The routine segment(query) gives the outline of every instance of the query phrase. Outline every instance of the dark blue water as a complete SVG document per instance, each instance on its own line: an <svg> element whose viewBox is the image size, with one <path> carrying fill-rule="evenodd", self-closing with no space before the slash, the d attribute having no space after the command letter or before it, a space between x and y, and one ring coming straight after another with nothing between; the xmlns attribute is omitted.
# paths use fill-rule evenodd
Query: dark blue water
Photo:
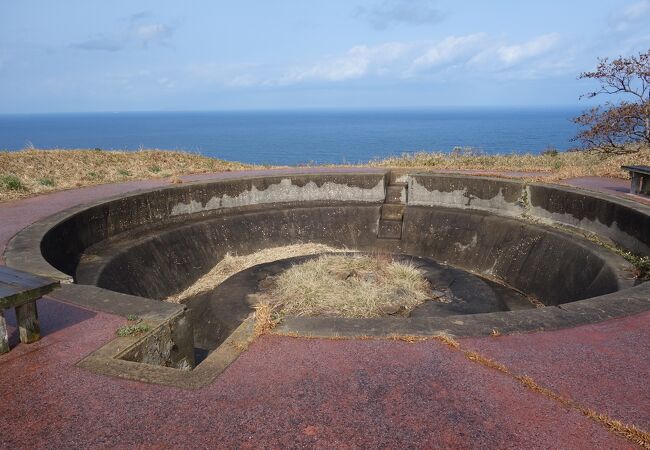
<svg viewBox="0 0 650 450"><path fill-rule="evenodd" d="M415 151L450 151L456 146L473 147L486 153L539 152L548 147L564 150L573 146L570 140L577 132L570 119L580 112L576 109L559 109L489 109L347 111L239 112L98 113L78 114L0 115L0 150L18 150L32 145L37 148L92 148L130 150L153 148L190 151L224 159L255 163L283 164L318 163L352 163Z"/></svg>

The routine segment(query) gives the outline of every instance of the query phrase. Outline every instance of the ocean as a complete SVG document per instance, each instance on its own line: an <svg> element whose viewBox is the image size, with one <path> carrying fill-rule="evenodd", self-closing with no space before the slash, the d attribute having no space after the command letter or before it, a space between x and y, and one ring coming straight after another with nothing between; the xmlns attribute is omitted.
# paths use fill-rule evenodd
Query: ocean
<svg viewBox="0 0 650 450"><path fill-rule="evenodd" d="M471 147L486 154L505 153L538 153L549 147L564 150L574 147L575 143L571 141L577 130L571 119L580 113L578 108L502 109L468 109L320 111L167 112L44 114L0 115L0 150L14 151L33 146L37 148L99 148L105 150L137 150L141 148L156 148L170 150L183 150L223 159L262 164L355 163L415 151L450 151L455 147Z"/></svg>

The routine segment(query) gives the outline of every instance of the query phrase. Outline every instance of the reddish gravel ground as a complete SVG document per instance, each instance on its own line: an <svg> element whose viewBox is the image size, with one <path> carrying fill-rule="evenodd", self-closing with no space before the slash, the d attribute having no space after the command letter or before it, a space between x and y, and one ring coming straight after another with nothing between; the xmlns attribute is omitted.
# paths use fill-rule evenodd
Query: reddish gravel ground
<svg viewBox="0 0 650 450"><path fill-rule="evenodd" d="M19 345L0 359L3 381L0 391L3 400L2 425L7 427L0 437L3 448L62 448L108 446L261 448L299 447L342 448L452 447L529 448L625 448L629 444L580 414L523 388L509 377L465 359L463 355L436 341L413 344L386 341L343 341L309 340L268 336L257 341L212 384L196 392L116 379L90 373L73 365L86 354L110 340L123 319L105 314L93 313L58 301L44 300L39 303L45 338L31 346Z"/></svg>
<svg viewBox="0 0 650 450"><path fill-rule="evenodd" d="M650 311L630 317L607 321L587 326L544 333L518 334L488 339L462 339L463 347L477 351L483 355L503 363L515 373L532 377L539 383L579 403L590 407L627 423L632 423L650 431L650 387L648 383L650 376Z"/></svg>
<svg viewBox="0 0 650 450"><path fill-rule="evenodd" d="M436 341L415 343L358 340L332 341L265 336L257 341L213 383L195 392L97 375L74 366L81 358L110 340L124 319L47 298L38 302L43 338L33 345L17 344L14 313L8 314L13 351L0 357L0 448L162 448L166 447L255 448L307 447L332 448L628 448L634 446L578 412L523 387L511 377L466 359L462 353ZM463 348L474 349L508 366L514 373L530 375L540 384L621 421L650 429L650 399L647 381L650 371L650 312L631 317L559 331L461 340ZM137 188L159 185L160 181L82 189L0 205L0 246L28 223L74 204Z"/></svg>

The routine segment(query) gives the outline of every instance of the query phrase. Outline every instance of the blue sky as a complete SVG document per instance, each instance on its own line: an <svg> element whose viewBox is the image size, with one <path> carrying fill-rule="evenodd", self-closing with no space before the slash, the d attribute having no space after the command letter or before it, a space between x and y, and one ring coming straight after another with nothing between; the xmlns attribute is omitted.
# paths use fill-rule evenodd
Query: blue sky
<svg viewBox="0 0 650 450"><path fill-rule="evenodd" d="M592 69L598 56L625 55L650 48L650 0L477 1L459 0L337 0L319 1L295 0L179 1L0 0L0 113L107 111L410 107L485 106L552 106L577 104L579 95L593 88L588 82L575 80L580 71Z"/></svg>

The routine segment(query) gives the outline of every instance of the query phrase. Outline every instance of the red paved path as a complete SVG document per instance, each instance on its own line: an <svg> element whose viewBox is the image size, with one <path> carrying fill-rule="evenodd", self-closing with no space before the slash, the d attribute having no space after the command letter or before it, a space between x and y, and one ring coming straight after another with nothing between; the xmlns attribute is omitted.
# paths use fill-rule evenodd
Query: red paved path
<svg viewBox="0 0 650 450"><path fill-rule="evenodd" d="M38 303L44 338L33 345L17 344L14 317L9 316L13 350L0 358L0 448L177 447L266 448L291 447L354 448L454 447L469 448L629 448L631 444L576 412L522 387L510 377L465 359L462 354L436 341L413 344L389 341L334 341L265 337L255 343L212 384L196 392L116 379L87 372L73 365L84 356L110 340L123 319L45 298ZM650 392L647 381L650 371L650 312L635 316L561 331L461 340L463 347L476 349L572 399L623 421L650 429ZM94 187L0 205L0 246L24 225L65 207L138 187L159 185L159 180L114 186Z"/></svg>

